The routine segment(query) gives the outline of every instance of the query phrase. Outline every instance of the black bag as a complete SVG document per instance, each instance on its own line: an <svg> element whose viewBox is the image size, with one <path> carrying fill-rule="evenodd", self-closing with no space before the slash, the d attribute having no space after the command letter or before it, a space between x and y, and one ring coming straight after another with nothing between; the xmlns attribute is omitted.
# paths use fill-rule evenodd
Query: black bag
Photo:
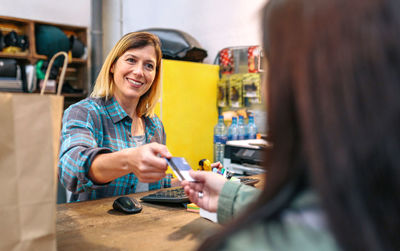
<svg viewBox="0 0 400 251"><path fill-rule="evenodd" d="M35 28L36 50L37 54L46 55L49 59L57 53L61 51L68 52L70 48L70 43L69 39L65 33L59 28L54 26L48 25L36 25ZM53 64L59 67L62 66L63 62L62 58L57 58Z"/></svg>
<svg viewBox="0 0 400 251"><path fill-rule="evenodd" d="M70 39L70 50L73 58L80 58L84 55L85 49L85 47L83 43L75 36L70 36L69 41Z"/></svg>
<svg viewBox="0 0 400 251"><path fill-rule="evenodd" d="M152 33L158 36L161 42L163 58L168 59L180 60L187 61L198 62L202 62L205 57L207 57L207 51L201 48L201 46L197 40L187 33L179 30L159 28L149 28L151 29L140 30Z"/></svg>

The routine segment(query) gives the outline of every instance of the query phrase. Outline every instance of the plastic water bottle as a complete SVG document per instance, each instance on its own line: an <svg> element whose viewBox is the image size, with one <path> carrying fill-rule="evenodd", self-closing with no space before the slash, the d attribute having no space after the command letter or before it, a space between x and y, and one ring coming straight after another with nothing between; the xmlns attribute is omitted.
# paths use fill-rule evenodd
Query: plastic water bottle
<svg viewBox="0 0 400 251"><path fill-rule="evenodd" d="M218 123L214 128L214 162L220 161L219 162L223 163L225 146L227 139L227 128L224 123L224 118L221 114L218 119Z"/></svg>
<svg viewBox="0 0 400 251"><path fill-rule="evenodd" d="M232 117L232 122L228 129L228 140L238 140L238 130L237 117Z"/></svg>
<svg viewBox="0 0 400 251"><path fill-rule="evenodd" d="M258 131L257 127L254 120L254 116L249 116L249 121L247 125L248 140L249 139L256 139Z"/></svg>
<svg viewBox="0 0 400 251"><path fill-rule="evenodd" d="M244 120L243 116L239 116L238 129L238 140L242 140L246 139L246 125L244 124Z"/></svg>

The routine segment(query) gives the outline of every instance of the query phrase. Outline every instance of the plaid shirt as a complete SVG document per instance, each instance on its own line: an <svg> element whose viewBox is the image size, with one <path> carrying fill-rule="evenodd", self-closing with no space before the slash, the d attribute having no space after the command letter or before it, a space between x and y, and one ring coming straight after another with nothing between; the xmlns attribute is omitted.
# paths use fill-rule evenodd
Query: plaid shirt
<svg viewBox="0 0 400 251"><path fill-rule="evenodd" d="M89 169L94 158L97 154L114 152L126 148L137 147L131 133L132 120L114 98L107 100L100 98L88 98L68 107L64 114L61 135L61 145L59 159L59 177L62 184L70 191L72 191L71 201L81 201L134 193L139 179L132 173L121 177L109 183L100 185L93 183L88 176ZM156 142L165 144L166 138L165 132L162 123L156 115L152 118L144 117L145 123L145 131L146 143ZM171 186L171 176L168 176L157 182L149 184L149 190L158 189Z"/></svg>

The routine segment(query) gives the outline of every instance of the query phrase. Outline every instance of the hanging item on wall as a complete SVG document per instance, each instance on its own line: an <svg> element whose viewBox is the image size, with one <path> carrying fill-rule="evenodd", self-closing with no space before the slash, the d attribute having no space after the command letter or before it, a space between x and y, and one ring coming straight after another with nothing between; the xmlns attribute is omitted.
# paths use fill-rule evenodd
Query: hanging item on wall
<svg viewBox="0 0 400 251"><path fill-rule="evenodd" d="M257 104L261 103L260 83L261 81L260 75L256 73L249 73L243 75L242 83L243 85L243 97L245 106L250 106L253 104Z"/></svg>
<svg viewBox="0 0 400 251"><path fill-rule="evenodd" d="M218 107L223 107L228 106L227 97L227 91L229 83L229 78L225 75L226 76L222 76L218 83L217 88L218 88L217 93L217 99Z"/></svg>
<svg viewBox="0 0 400 251"><path fill-rule="evenodd" d="M234 74L230 76L229 81L229 106L234 108L238 108L243 106L242 97L242 84L243 74Z"/></svg>
<svg viewBox="0 0 400 251"><path fill-rule="evenodd" d="M263 55L261 46L257 45L255 46L243 46L227 47L219 51L215 59L214 64L218 64L220 67L220 75L226 74L249 73L258 73L263 71L262 66Z"/></svg>
<svg viewBox="0 0 400 251"><path fill-rule="evenodd" d="M229 48L225 48L219 52L219 57L220 73L223 74L232 74L234 70L234 62L232 50Z"/></svg>
<svg viewBox="0 0 400 251"><path fill-rule="evenodd" d="M198 62L202 62L207 56L207 52L194 37L183 31L173 29L157 28L151 28L140 31L146 31L154 34L158 36L161 42L163 58L170 59L187 61Z"/></svg>
<svg viewBox="0 0 400 251"><path fill-rule="evenodd" d="M248 72L251 73L255 73L263 71L261 70L261 66L262 56L262 50L260 46L250 46L248 49Z"/></svg>

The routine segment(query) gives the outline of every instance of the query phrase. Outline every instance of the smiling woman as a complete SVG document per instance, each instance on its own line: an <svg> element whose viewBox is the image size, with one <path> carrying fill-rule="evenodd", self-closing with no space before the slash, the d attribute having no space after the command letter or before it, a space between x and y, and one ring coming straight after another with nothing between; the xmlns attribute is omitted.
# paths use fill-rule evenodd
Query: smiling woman
<svg viewBox="0 0 400 251"><path fill-rule="evenodd" d="M115 89L114 96L127 112L133 116L135 116L135 110L132 111L132 108L135 108L138 102L140 97L148 91L152 85L156 72L155 66L156 64L156 54L153 46L148 45L142 48L129 49L113 64L110 71L113 75L113 80L115 84Z"/></svg>
<svg viewBox="0 0 400 251"><path fill-rule="evenodd" d="M166 177L167 163L163 157L172 157L165 145L166 137L163 125L159 118L154 114L154 108L158 99L160 84L160 68L162 55L159 38L148 32L134 32L127 34L120 39L108 55L97 78L91 97L81 101L71 106L65 111L63 120L59 164L59 176L61 183L73 193L69 201L79 201L146 191L171 186L171 177Z"/></svg>

